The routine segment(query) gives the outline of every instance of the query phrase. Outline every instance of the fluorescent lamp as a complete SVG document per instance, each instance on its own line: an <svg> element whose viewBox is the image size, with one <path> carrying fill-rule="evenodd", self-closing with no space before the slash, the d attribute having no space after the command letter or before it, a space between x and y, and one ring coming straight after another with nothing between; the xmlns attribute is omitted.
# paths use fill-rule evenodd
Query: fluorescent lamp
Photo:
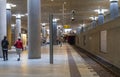
<svg viewBox="0 0 120 77"><path fill-rule="evenodd" d="M103 13L108 11L108 9L97 9L93 11L98 12L98 14L105 14Z"/></svg>
<svg viewBox="0 0 120 77"><path fill-rule="evenodd" d="M118 1L120 0L110 0L110 2L115 1L119 2Z"/></svg>

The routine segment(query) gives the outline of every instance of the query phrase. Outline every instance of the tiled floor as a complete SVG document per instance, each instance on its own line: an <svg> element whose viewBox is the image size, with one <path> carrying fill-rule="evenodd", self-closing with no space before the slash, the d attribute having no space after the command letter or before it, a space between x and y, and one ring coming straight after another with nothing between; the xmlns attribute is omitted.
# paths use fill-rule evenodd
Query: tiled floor
<svg viewBox="0 0 120 77"><path fill-rule="evenodd" d="M27 51L24 51L22 54L21 61L17 61L17 57L16 53L12 51L12 52L9 53L9 60L7 61L2 61L4 60L0 59L0 77L99 77L95 71L89 66L81 56L75 52L75 51L70 45L66 44L65 43L62 47L58 46L54 46L54 64L49 64L49 46L42 46L41 50L42 52L42 54L41 59L27 59ZM88 69L90 68L92 69ZM91 71L92 70L92 73Z"/></svg>

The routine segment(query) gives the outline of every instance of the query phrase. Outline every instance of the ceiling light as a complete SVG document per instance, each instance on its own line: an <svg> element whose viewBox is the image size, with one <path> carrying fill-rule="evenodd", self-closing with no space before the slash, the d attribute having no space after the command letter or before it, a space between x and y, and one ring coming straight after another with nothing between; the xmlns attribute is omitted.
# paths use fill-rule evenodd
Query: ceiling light
<svg viewBox="0 0 120 77"><path fill-rule="evenodd" d="M66 4L66 2L62 3L65 4Z"/></svg>
<svg viewBox="0 0 120 77"><path fill-rule="evenodd" d="M16 26L14 25L16 24L11 24L12 27Z"/></svg>
<svg viewBox="0 0 120 77"><path fill-rule="evenodd" d="M59 19L55 18L54 20L53 18L53 22L57 22Z"/></svg>
<svg viewBox="0 0 120 77"><path fill-rule="evenodd" d="M16 14L12 14L12 16L16 16Z"/></svg>
<svg viewBox="0 0 120 77"><path fill-rule="evenodd" d="M17 17L15 18L20 18L26 16L23 14L13 14L11 15Z"/></svg>
<svg viewBox="0 0 120 77"><path fill-rule="evenodd" d="M22 17L26 16L24 14L20 14L21 18Z"/></svg>
<svg viewBox="0 0 120 77"><path fill-rule="evenodd" d="M48 23L41 23L42 26L44 26Z"/></svg>
<svg viewBox="0 0 120 77"><path fill-rule="evenodd" d="M98 14L105 14L103 13L108 11L108 9L97 9L93 11L98 12Z"/></svg>
<svg viewBox="0 0 120 77"><path fill-rule="evenodd" d="M85 27L85 24L80 24L80 27L79 28Z"/></svg>
<svg viewBox="0 0 120 77"><path fill-rule="evenodd" d="M97 20L98 17L88 17L92 20Z"/></svg>
<svg viewBox="0 0 120 77"><path fill-rule="evenodd" d="M119 2L118 1L120 0L110 0L110 2L115 1Z"/></svg>
<svg viewBox="0 0 120 77"><path fill-rule="evenodd" d="M11 7L15 7L17 6L11 3L7 3L6 5L6 9L11 9Z"/></svg>
<svg viewBox="0 0 120 77"><path fill-rule="evenodd" d="M28 16L28 13L24 14L27 16Z"/></svg>
<svg viewBox="0 0 120 77"><path fill-rule="evenodd" d="M58 27L62 27L62 25L58 25Z"/></svg>
<svg viewBox="0 0 120 77"><path fill-rule="evenodd" d="M80 28L82 28L81 24L78 28L82 29Z"/></svg>
<svg viewBox="0 0 120 77"><path fill-rule="evenodd" d="M16 18L21 18L21 16L22 15L18 14L17 13Z"/></svg>
<svg viewBox="0 0 120 77"><path fill-rule="evenodd" d="M74 21L76 19L73 17L71 17L71 20Z"/></svg>

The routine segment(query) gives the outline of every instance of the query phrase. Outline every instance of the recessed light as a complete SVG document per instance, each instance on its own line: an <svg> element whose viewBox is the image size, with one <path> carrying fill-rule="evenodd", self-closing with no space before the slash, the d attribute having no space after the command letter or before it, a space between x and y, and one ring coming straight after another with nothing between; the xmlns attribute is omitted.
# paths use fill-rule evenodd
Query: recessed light
<svg viewBox="0 0 120 77"><path fill-rule="evenodd" d="M66 2L63 3L66 4Z"/></svg>

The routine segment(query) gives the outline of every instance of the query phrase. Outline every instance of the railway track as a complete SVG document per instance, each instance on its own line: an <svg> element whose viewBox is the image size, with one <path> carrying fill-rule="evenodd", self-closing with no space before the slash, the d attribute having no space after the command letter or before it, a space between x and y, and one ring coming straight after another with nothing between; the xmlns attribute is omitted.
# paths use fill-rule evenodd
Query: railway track
<svg viewBox="0 0 120 77"><path fill-rule="evenodd" d="M93 72L96 71L98 75L101 77L120 77L118 74L118 73L116 73L116 71L112 70L111 69L115 69L112 67L109 68L109 66L108 65L106 65L104 63L103 64L101 60L96 59L97 58L91 55L91 54L89 54L84 50L80 48L74 47L78 54L83 57L84 60L92 67L88 69L90 69L93 68L94 70L91 70L91 72ZM110 69L110 68L112 68Z"/></svg>

